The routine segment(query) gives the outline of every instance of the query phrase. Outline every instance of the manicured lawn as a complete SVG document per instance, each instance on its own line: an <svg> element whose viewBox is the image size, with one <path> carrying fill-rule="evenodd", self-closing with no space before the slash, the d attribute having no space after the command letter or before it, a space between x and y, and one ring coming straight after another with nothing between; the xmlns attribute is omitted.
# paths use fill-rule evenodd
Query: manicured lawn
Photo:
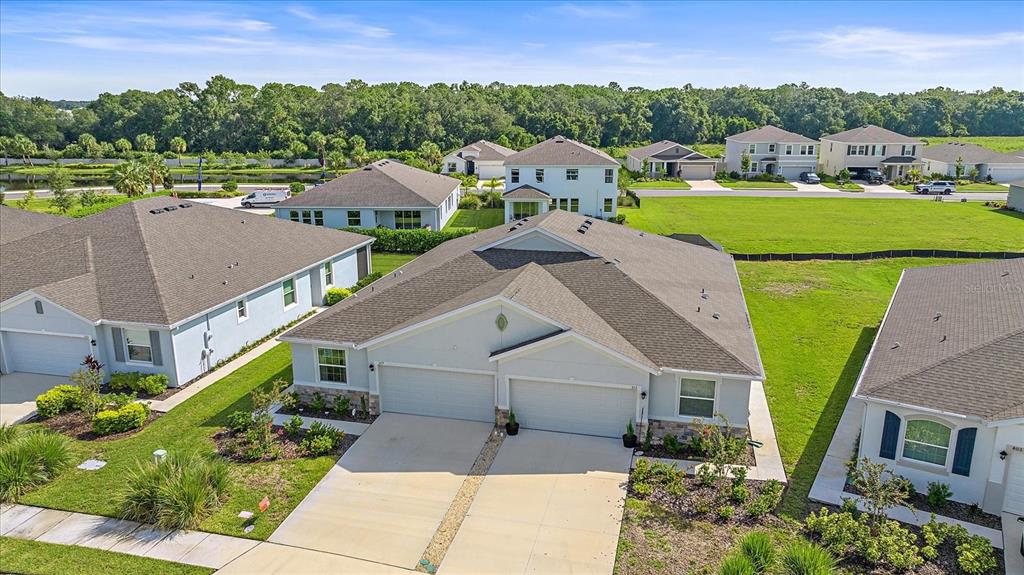
<svg viewBox="0 0 1024 575"><path fill-rule="evenodd" d="M291 380L291 356L288 344L281 344L154 421L139 433L123 439L108 441L72 442L76 458L80 461L90 457L107 461L107 466L97 471L71 470L52 482L24 496L20 501L26 504L107 516L117 516L117 495L124 484L126 475L136 468L139 462L151 459L154 449L165 449L172 452L214 453L214 445L211 437L225 425L228 414L250 407L249 392L278 379ZM247 464L231 463L232 484L226 503L199 526L201 530L264 540L335 463L337 457L325 457ZM263 496L269 496L271 504L268 512L259 517L251 534L242 533L243 521L236 516L243 510L255 511Z"/></svg>
<svg viewBox="0 0 1024 575"><path fill-rule="evenodd" d="M212 569L84 547L55 544L0 537L0 565L5 573L16 573L28 575L82 575L133 574L146 573L152 575L206 575L213 573Z"/></svg>
<svg viewBox="0 0 1024 575"><path fill-rule="evenodd" d="M28 201L27 210L69 217L82 217L95 214L120 205L141 199L163 196L169 196L171 192L159 191L154 194L146 194L132 198L118 194L97 195L99 201L87 208L77 203L65 214L61 214L52 206L50 198L38 198ZM8 206L21 208L23 204L17 199L9 199L3 203Z"/></svg>
<svg viewBox="0 0 1024 575"><path fill-rule="evenodd" d="M472 228L485 229L495 227L504 223L504 210L500 208L483 208L476 210L458 209L443 229L462 228Z"/></svg>
<svg viewBox="0 0 1024 575"><path fill-rule="evenodd" d="M928 143L928 145L935 145L944 144L953 141L976 144L999 152L1012 152L1024 150L1024 136L974 136L964 137L942 136L934 137L919 137L919 139Z"/></svg>
<svg viewBox="0 0 1024 575"><path fill-rule="evenodd" d="M979 183L974 183L965 185L957 186L956 192L1008 192L1008 187L995 184ZM897 189L907 191L914 191L914 186L911 184L900 184L891 186Z"/></svg>
<svg viewBox="0 0 1024 575"><path fill-rule="evenodd" d="M384 275L386 275L406 263L417 257L416 254L372 252L371 258L372 268L374 272L379 272Z"/></svg>
<svg viewBox="0 0 1024 575"><path fill-rule="evenodd" d="M847 191L858 192L863 192L864 188L859 185L851 183L847 183L841 184L833 182L822 182L822 185L831 189Z"/></svg>
<svg viewBox="0 0 1024 575"><path fill-rule="evenodd" d="M691 185L684 181L662 180L655 180L651 181L634 182L628 186L632 189L671 189L686 190L691 189Z"/></svg>
<svg viewBox="0 0 1024 575"><path fill-rule="evenodd" d="M777 189L796 190L795 186L785 182L745 181L747 180L722 180L717 182L722 186L734 189Z"/></svg>
<svg viewBox="0 0 1024 575"><path fill-rule="evenodd" d="M686 146L697 152L712 158L724 156L725 150L725 144L692 144Z"/></svg>
<svg viewBox="0 0 1024 575"><path fill-rule="evenodd" d="M643 199L641 208L620 208L619 213L626 215L628 226L659 234L684 233L700 233L722 244L728 251L741 253L790 252L855 252L890 249L1024 250L1024 214L994 209L977 202L938 202L905 200L834 198L650 197Z"/></svg>

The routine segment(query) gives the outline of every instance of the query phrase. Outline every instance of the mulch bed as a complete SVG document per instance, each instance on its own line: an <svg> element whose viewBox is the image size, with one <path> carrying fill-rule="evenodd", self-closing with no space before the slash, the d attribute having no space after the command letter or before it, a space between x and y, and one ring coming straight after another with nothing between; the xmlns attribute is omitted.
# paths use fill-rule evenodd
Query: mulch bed
<svg viewBox="0 0 1024 575"><path fill-rule="evenodd" d="M243 463L251 463L255 462L243 458L241 454L244 450L244 438L234 435L229 429L223 429L214 435L213 439L218 453L231 461ZM307 433L304 429L294 436L289 436L282 427L274 425L273 430L277 444L281 449L280 455L274 460L290 460L311 457L303 451L300 445ZM357 440L358 436L344 434L336 447L330 454L340 456ZM271 459L263 459L267 461Z"/></svg>
<svg viewBox="0 0 1024 575"><path fill-rule="evenodd" d="M124 432L102 436L93 433L91 418L79 410L62 414L41 421L42 423L52 430L77 440L88 441L107 441L120 439L134 435L146 427L162 414L153 411L141 427Z"/></svg>
<svg viewBox="0 0 1024 575"><path fill-rule="evenodd" d="M686 489L685 495L679 496L671 494L662 485L655 485L652 495L644 496L636 493L631 482L629 488L629 496L650 501L684 519L698 519L720 524L741 525L757 524L775 519L771 514L759 517L753 517L746 512L745 505L758 497L767 483L763 481L747 480L745 484L750 494L745 502L736 502L722 496L722 485L732 484L730 479L723 479L721 485L706 486L694 477L687 476L681 480ZM730 519L724 519L718 516L718 508L725 505L733 506L734 512Z"/></svg>
<svg viewBox="0 0 1024 575"><path fill-rule="evenodd" d="M370 415L366 417L361 417L358 415L352 415L348 412L341 414L329 409L318 411L307 405L300 405L291 409L284 407L278 410L277 414L288 415L298 415L301 417L307 417L331 420L336 421L343 421L370 424L377 418L377 415Z"/></svg>
<svg viewBox="0 0 1024 575"><path fill-rule="evenodd" d="M977 506L949 500L942 508L935 508L929 504L925 494L918 493L908 500L909 505L925 518L932 513L1001 531L1001 517L983 511ZM854 487L847 484L844 488L844 492L860 495Z"/></svg>
<svg viewBox="0 0 1024 575"><path fill-rule="evenodd" d="M650 449L642 449L642 447L637 447L636 454L649 457L679 460L683 460L706 461L706 456L702 453L698 453L692 450L688 443L684 443L683 449L676 453L670 453L663 444L653 444ZM737 462L738 465L751 466L755 465L754 448L748 444L745 444L745 448Z"/></svg>

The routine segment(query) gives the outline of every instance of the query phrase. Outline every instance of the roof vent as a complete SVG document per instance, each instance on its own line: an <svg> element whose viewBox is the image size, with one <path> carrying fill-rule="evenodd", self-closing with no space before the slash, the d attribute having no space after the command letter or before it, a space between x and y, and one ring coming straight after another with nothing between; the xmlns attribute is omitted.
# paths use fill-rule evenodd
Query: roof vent
<svg viewBox="0 0 1024 575"><path fill-rule="evenodd" d="M194 274L190 274L189 277L189 279L194 279L195 277L195 275Z"/></svg>
<svg viewBox="0 0 1024 575"><path fill-rule="evenodd" d="M152 214L158 214L164 211L163 210L162 208L158 208L156 209L152 209L148 211Z"/></svg>
<svg viewBox="0 0 1024 575"><path fill-rule="evenodd" d="M168 212L176 210L178 208L175 206L168 206L164 208L164 211Z"/></svg>
<svg viewBox="0 0 1024 575"><path fill-rule="evenodd" d="M717 320L720 319L720 314L716 312L712 314L712 317Z"/></svg>
<svg viewBox="0 0 1024 575"><path fill-rule="evenodd" d="M933 318L933 321L938 321L942 316L941 312L936 312Z"/></svg>
<svg viewBox="0 0 1024 575"><path fill-rule="evenodd" d="M368 166L370 165L363 167L363 171L372 171L372 166Z"/></svg>
<svg viewBox="0 0 1024 575"><path fill-rule="evenodd" d="M702 293L700 297L705 300L709 299L709 294L705 293Z"/></svg>
<svg viewBox="0 0 1024 575"><path fill-rule="evenodd" d="M227 285L228 283L228 282L226 279L222 281L222 285Z"/></svg>
<svg viewBox="0 0 1024 575"><path fill-rule="evenodd" d="M183 204L179 204L178 207L183 208L188 208L192 207L192 204L186 203L181 203Z"/></svg>
<svg viewBox="0 0 1024 575"><path fill-rule="evenodd" d="M890 349L896 349L900 347L900 342L896 341L892 346Z"/></svg>

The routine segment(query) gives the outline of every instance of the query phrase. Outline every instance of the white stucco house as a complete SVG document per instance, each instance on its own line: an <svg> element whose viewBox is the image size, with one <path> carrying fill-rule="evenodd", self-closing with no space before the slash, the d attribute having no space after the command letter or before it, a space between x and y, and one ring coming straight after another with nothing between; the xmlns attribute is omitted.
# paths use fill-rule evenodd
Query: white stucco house
<svg viewBox="0 0 1024 575"><path fill-rule="evenodd" d="M515 150L484 140L480 140L447 154L442 161L441 173L446 174L458 173L466 175L477 175L479 180L489 180L493 178L501 178L505 176L504 160L517 152Z"/></svg>
<svg viewBox="0 0 1024 575"><path fill-rule="evenodd" d="M626 168L632 172L636 172L651 178L657 177L663 174L667 177L688 180L713 179L718 164L718 160L699 153L685 146L669 140L663 140L643 147L629 150L626 154Z"/></svg>
<svg viewBox="0 0 1024 575"><path fill-rule="evenodd" d="M349 395L354 400L366 396L372 410L502 423L512 409L522 427L618 438L630 421L641 430L649 423L657 433L687 433L696 421L727 423L739 433L746 433L751 382L763 379L763 370L732 257L721 252L561 210L556 210L446 242L279 338L292 344L295 392Z"/></svg>
<svg viewBox="0 0 1024 575"><path fill-rule="evenodd" d="M911 169L924 170L924 163L919 157L924 148L924 142L874 125L866 125L838 133L821 137L819 160L819 168L821 173L834 176L845 168L852 173L869 168L877 169L889 180L905 177Z"/></svg>
<svg viewBox="0 0 1024 575"><path fill-rule="evenodd" d="M79 220L49 217L0 206L0 373L22 372L66 376L79 369L88 354L105 364L105 373L128 371L167 374L171 387L190 382L249 343L259 340L322 304L324 292L329 286L349 287L369 272L369 248L372 238L346 232L308 226L168 197L157 197L128 203Z"/></svg>
<svg viewBox="0 0 1024 575"><path fill-rule="evenodd" d="M1024 212L1024 180L1010 183L1007 201L1007 207L1014 210Z"/></svg>
<svg viewBox="0 0 1024 575"><path fill-rule="evenodd" d="M858 456L887 464L894 472L911 480L919 492L925 492L929 482L943 482L951 488L953 500L978 505L987 512L1024 515L1024 258L979 263L907 269L903 273L850 400L864 403Z"/></svg>
<svg viewBox="0 0 1024 575"><path fill-rule="evenodd" d="M919 155L924 162L924 176L939 172L945 177L956 178L958 162L962 167L961 177L968 178L972 169L978 169L978 179L1004 183L1024 179L1024 158L1011 154L1001 153L972 143L950 142L944 144L925 146Z"/></svg>
<svg viewBox="0 0 1024 575"><path fill-rule="evenodd" d="M726 137L725 170L729 172L735 171L747 176L763 174L780 175L787 179L795 180L804 172L816 172L818 142L805 136L784 130L774 126L765 126ZM750 157L750 166L745 172L742 168L742 159L745 154Z"/></svg>
<svg viewBox="0 0 1024 575"><path fill-rule="evenodd" d="M291 197L275 205L275 213L278 218L332 228L359 227L365 228L384 227L395 229L414 229L425 228L440 230L456 212L461 195L459 180L413 167L394 160L385 160L375 162Z"/></svg>
<svg viewBox="0 0 1024 575"><path fill-rule="evenodd" d="M508 222L558 209L604 219L617 215L618 177L619 162L604 152L560 135L550 138L505 159L505 221Z"/></svg>

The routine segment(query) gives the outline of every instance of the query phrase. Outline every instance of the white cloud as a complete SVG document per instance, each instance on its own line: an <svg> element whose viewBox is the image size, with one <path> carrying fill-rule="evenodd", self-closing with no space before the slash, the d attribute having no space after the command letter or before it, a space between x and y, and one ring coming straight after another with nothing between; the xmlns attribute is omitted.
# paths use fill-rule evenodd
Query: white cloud
<svg viewBox="0 0 1024 575"><path fill-rule="evenodd" d="M630 2L608 3L593 2L583 3L584 4L570 3L562 4L555 7L556 11L572 16L585 18L604 19L619 19L631 17L637 7L636 3Z"/></svg>
<svg viewBox="0 0 1024 575"><path fill-rule="evenodd" d="M287 9L289 13L320 28L351 32L367 38L386 38L392 36L393 32L386 28L361 23L354 16L342 14L318 14L303 6L292 6Z"/></svg>
<svg viewBox="0 0 1024 575"><path fill-rule="evenodd" d="M970 35L953 32L931 33L905 32L889 28L838 27L831 30L812 32L793 32L776 36L777 41L809 48L824 56L852 60L862 60L866 58L895 58L920 62L951 58L968 52L973 53L993 50L1013 46L1024 46L1024 32L985 33Z"/></svg>

